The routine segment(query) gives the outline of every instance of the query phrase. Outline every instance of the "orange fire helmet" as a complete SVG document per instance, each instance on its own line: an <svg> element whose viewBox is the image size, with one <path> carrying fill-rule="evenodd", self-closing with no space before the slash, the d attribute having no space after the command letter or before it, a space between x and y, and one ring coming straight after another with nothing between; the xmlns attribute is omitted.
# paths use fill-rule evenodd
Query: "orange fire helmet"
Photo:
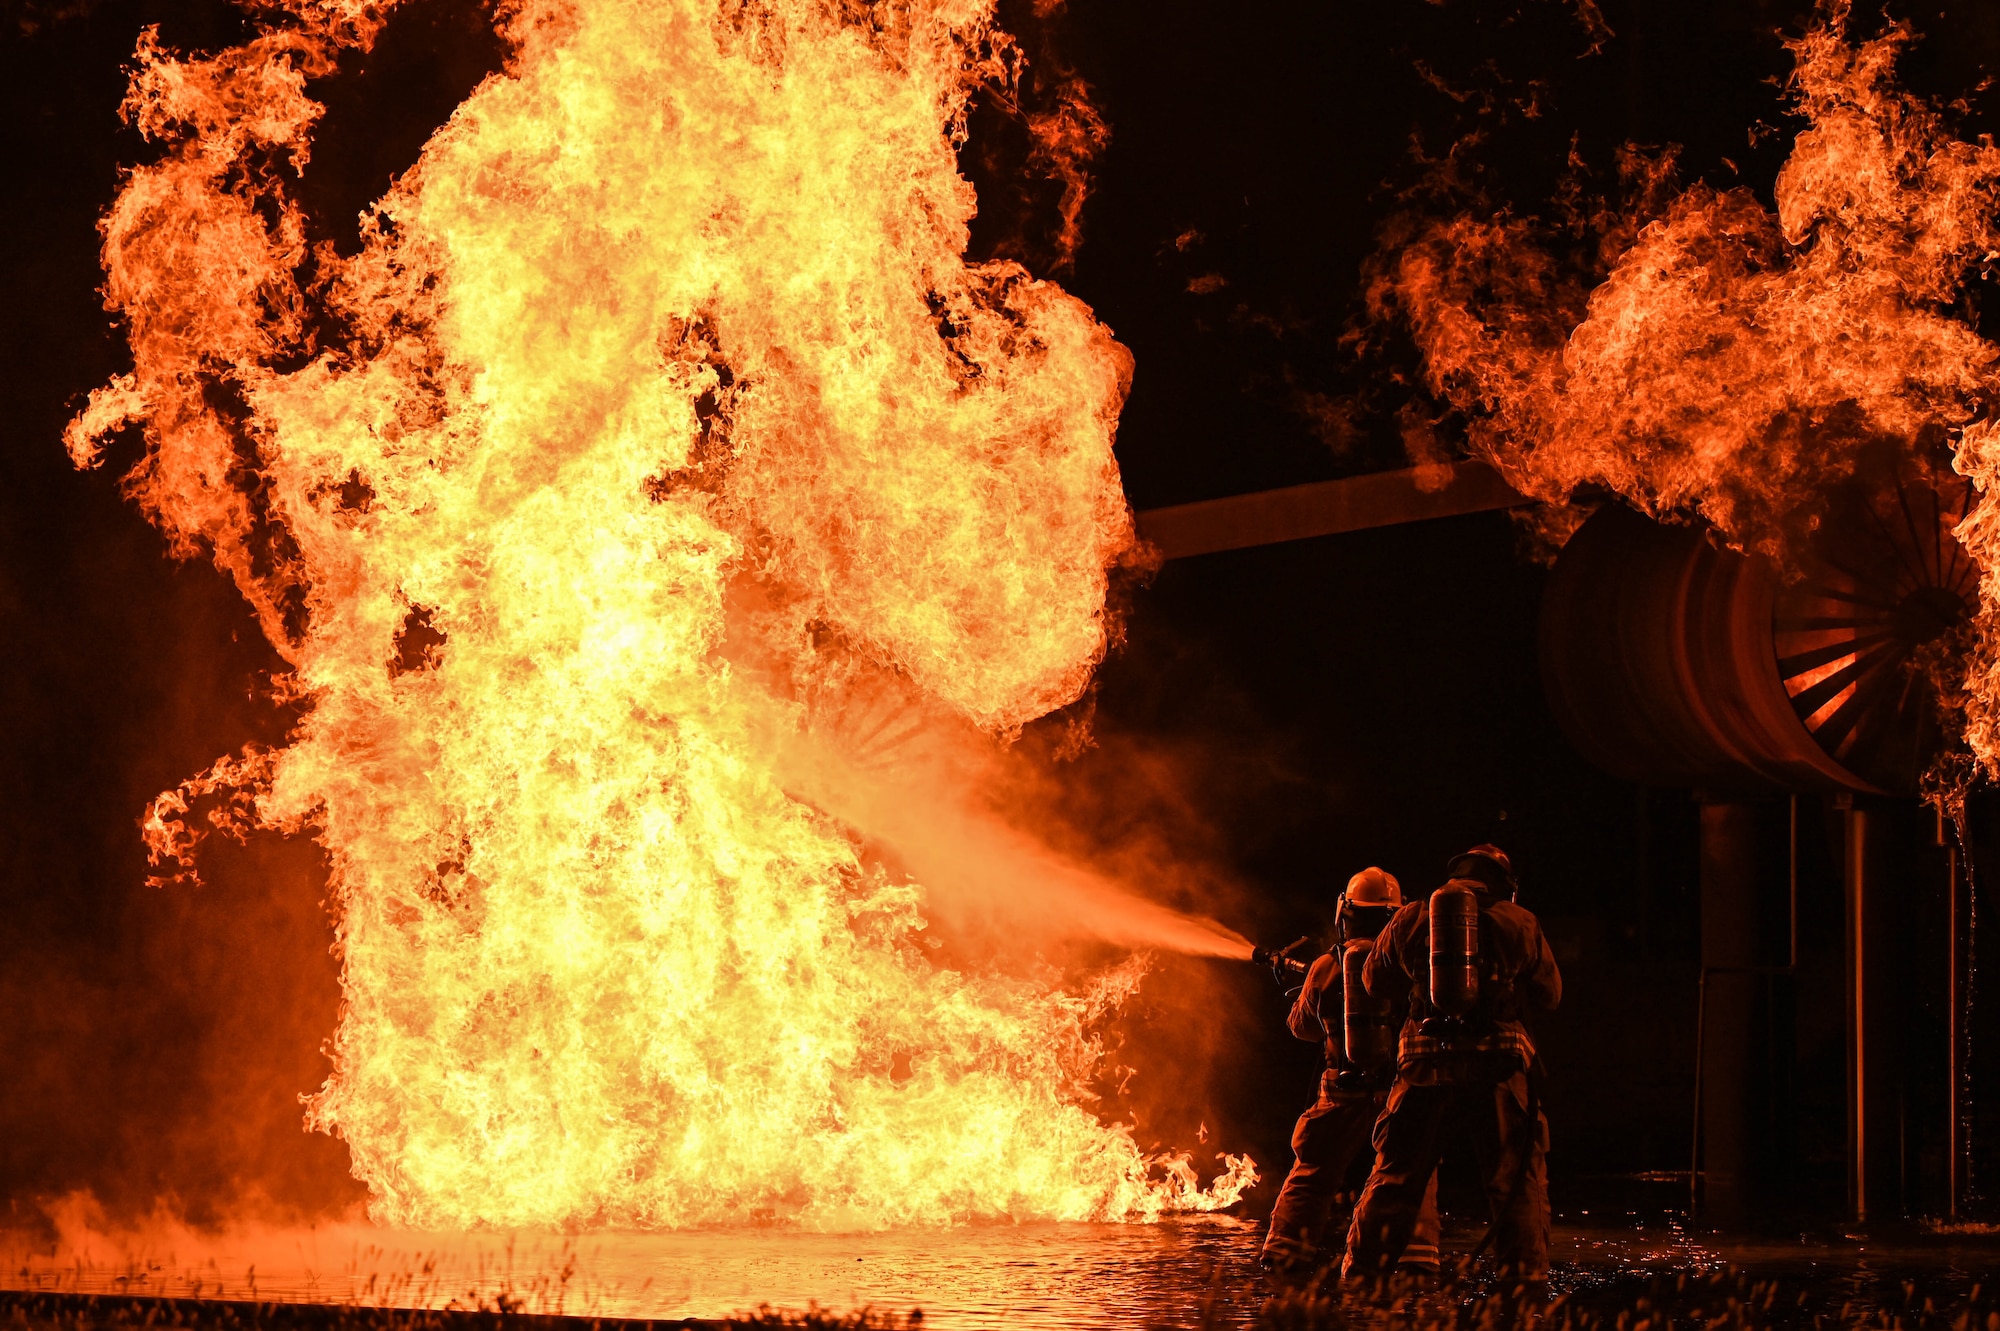
<svg viewBox="0 0 2000 1331"><path fill-rule="evenodd" d="M1343 895L1346 902L1353 906L1400 907L1403 903L1400 885L1395 876L1378 867L1370 866L1351 877Z"/></svg>

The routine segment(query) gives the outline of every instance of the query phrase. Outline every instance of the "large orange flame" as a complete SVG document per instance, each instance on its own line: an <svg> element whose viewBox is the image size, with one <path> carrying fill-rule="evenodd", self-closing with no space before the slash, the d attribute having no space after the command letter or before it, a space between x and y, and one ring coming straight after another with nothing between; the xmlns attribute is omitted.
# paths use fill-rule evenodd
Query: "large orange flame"
<svg viewBox="0 0 2000 1331"><path fill-rule="evenodd" d="M912 728L1008 731L1076 697L1105 648L1107 571L1134 541L1110 445L1130 360L1082 303L1013 265L963 262L974 196L954 165L969 92L1003 47L987 0L527 0L510 18L511 63L477 89L368 218L357 256L310 250L291 188L318 112L304 81L373 33L382 9L299 2L294 23L211 59L182 59L143 41L127 113L171 151L134 173L105 223L109 301L128 321L136 369L94 396L68 437L80 464L125 420L144 420L147 453L126 484L182 552L209 551L256 607L307 711L286 748L232 757L157 803L146 827L158 864L188 863L203 825L316 830L330 860L346 1003L311 1121L344 1137L381 1220L420 1225L692 1225L770 1217L826 1227L999 1217L1120 1218L1228 1204L1255 1175L1240 1157L1204 1192L1186 1156L1152 1158L1089 1110L1095 1019L1138 980L1127 965L1070 994L1046 979L955 973L926 959L924 891L863 858L834 786L816 793L787 753L829 752L862 770L850 714L887 696ZM1228 931L1171 917L1118 940L1157 943L1235 951Z"/></svg>
<svg viewBox="0 0 2000 1331"><path fill-rule="evenodd" d="M1848 5L1828 2L1810 30L1791 42L1793 102L1807 122L1775 183L1773 210L1747 189L1663 189L1670 161L1630 159L1642 206L1599 228L1601 266L1592 274L1561 263L1553 230L1521 216L1465 216L1405 228L1380 264L1369 297L1377 315L1400 317L1416 336L1428 389L1464 417L1469 446L1524 492L1559 505L1579 490L1606 489L1653 515L1703 517L1732 542L1791 561L1865 455L1884 452L1934 476L1951 465L1974 479L1983 497L1956 534L1985 570L1979 627L1961 678L1941 681L1975 755L2000 775L2000 444L1989 416L2000 395L2000 353L1955 306L1971 276L2000 255L2000 147L1957 139L1940 110L1895 85L1895 61L1913 33L1902 24L1860 43L1848 39Z"/></svg>
<svg viewBox="0 0 2000 1331"><path fill-rule="evenodd" d="M1527 494L1560 503L1581 485L1603 486L1653 513L1697 513L1737 540L1776 551L1785 528L1817 501L1871 440L1910 440L1975 420L1997 351L1947 310L1972 266L2000 247L1994 221L2000 149L1954 140L1936 111L1893 85L1894 58L1910 34L1900 27L1858 46L1848 43L1840 11L1792 43L1795 104L1808 121L1775 185L1775 213L1746 188L1695 187L1667 200L1642 228L1613 228L1608 273L1594 289L1567 278L1527 218L1465 216L1430 226L1399 250L1370 293L1379 311L1404 313L1423 352L1429 387L1467 415L1470 444Z"/></svg>

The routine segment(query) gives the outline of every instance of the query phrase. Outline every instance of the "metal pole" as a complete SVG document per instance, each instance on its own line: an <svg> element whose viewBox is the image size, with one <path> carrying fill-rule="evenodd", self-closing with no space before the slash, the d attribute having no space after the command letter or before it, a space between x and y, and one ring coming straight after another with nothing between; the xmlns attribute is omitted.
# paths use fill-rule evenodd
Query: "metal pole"
<svg viewBox="0 0 2000 1331"><path fill-rule="evenodd" d="M1707 798L1701 802L1701 965L1697 1038L1699 1059L1698 1132L1699 1203L1704 1222L1726 1229L1740 1229L1753 1214L1762 1155L1755 1105L1769 1078L1769 1067L1756 1059L1757 1005L1776 967L1765 964L1759 945L1760 843L1777 810L1761 800Z"/></svg>
<svg viewBox="0 0 2000 1331"><path fill-rule="evenodd" d="M1868 812L1847 799L1845 805L1846 954L1847 965L1849 1201L1853 1220L1865 1223L1868 1213L1867 1052L1865 1006L1867 956L1864 909L1867 892L1866 854Z"/></svg>
<svg viewBox="0 0 2000 1331"><path fill-rule="evenodd" d="M1693 1116L1690 1159L1690 1178L1689 1218L1691 1225L1698 1214L1701 1171L1701 1135L1703 1112L1702 1102L1706 996L1708 968L1704 966L1700 970L1698 984L1697 1022L1693 1098Z"/></svg>
<svg viewBox="0 0 2000 1331"><path fill-rule="evenodd" d="M1798 866L1798 826L1799 796L1794 794L1789 797L1788 846L1788 948L1787 971L1795 973L1798 963Z"/></svg>
<svg viewBox="0 0 2000 1331"><path fill-rule="evenodd" d="M1947 1216L1953 1220L1959 1217L1962 1184L1961 1171L1961 1067L1962 1019L1961 974L1963 967L1961 939L1959 848L1955 836L1947 846L1948 934L1947 951L1948 973L1948 1046ZM1940 809L1938 834L1943 842L1943 815Z"/></svg>
<svg viewBox="0 0 2000 1331"><path fill-rule="evenodd" d="M1653 954L1651 939L1652 921L1653 879L1651 859L1650 794L1645 786L1635 786L1638 887L1639 913L1639 943L1641 960L1650 961Z"/></svg>

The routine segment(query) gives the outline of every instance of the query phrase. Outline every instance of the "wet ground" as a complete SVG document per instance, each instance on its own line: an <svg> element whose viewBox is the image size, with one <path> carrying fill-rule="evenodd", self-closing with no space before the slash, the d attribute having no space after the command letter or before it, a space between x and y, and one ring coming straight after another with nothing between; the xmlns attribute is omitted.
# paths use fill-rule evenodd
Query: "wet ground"
<svg viewBox="0 0 2000 1331"><path fill-rule="evenodd" d="M722 1317L759 1307L924 1310L926 1326L1037 1328L1248 1325L1274 1291L1255 1263L1261 1228L1253 1222L1212 1217L1145 1225L1031 1225L857 1235L740 1231L657 1235L607 1234L577 1238L421 1235L353 1226L208 1237L164 1232L142 1239L78 1238L68 1248L12 1242L0 1286L76 1292L425 1307L492 1306L503 1295L524 1311L643 1318ZM1615 1325L1619 1311L1666 1311L1672 1323L1712 1323L1738 1306L1761 1305L1760 1325L1917 1325L1926 1300L1947 1326L1977 1305L1967 1331L1983 1331L2000 1267L2000 1233L1933 1233L1914 1226L1872 1237L1827 1234L1733 1239L1693 1234L1671 1216L1565 1216L1555 1230L1552 1290ZM1476 1270L1465 1283L1426 1304L1462 1304L1488 1288ZM1451 1224L1446 1251L1469 1252L1483 1231L1475 1224ZM1365 1307L1348 1307L1352 1322L1380 1321Z"/></svg>

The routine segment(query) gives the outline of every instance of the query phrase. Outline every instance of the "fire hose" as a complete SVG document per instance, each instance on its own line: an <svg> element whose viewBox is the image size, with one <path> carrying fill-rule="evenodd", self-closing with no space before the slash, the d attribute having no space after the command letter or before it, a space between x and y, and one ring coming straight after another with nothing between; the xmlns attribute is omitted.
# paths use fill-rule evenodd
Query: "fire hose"
<svg viewBox="0 0 2000 1331"><path fill-rule="evenodd" d="M1518 1166L1507 1197L1497 1208L1489 1200L1490 1224L1468 1259L1475 1264L1489 1249L1505 1216L1519 1203L1533 1165L1540 1124L1542 1095L1546 1069L1537 1049L1525 1069L1526 1091L1516 1155ZM1308 937L1302 937L1281 949L1254 948L1250 959L1255 963L1267 967L1282 987L1288 977L1304 977L1310 968L1291 954L1311 941ZM1468 1005L1477 985L1476 972L1467 987L1472 991L1464 996ZM1324 1017L1315 1011L1323 1030L1327 1029ZM1475 926L1469 933L1475 940L1478 936Z"/></svg>

